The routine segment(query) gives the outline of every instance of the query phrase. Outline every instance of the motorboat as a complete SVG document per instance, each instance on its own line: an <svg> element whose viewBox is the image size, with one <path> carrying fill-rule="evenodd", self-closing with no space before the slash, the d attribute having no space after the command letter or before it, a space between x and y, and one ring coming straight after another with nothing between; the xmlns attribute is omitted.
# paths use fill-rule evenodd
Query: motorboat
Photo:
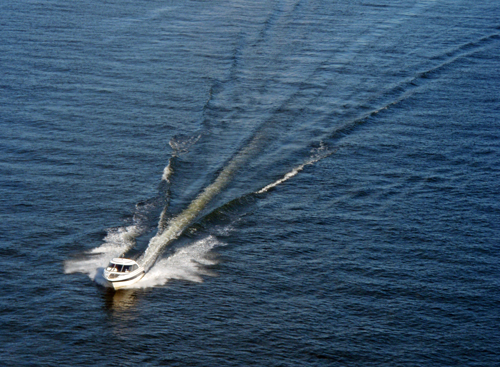
<svg viewBox="0 0 500 367"><path fill-rule="evenodd" d="M113 258L105 269L103 275L105 279L109 282L114 289L118 289L127 287L137 282L144 277L145 271L143 267L139 265L136 261L130 259L122 258Z"/></svg>

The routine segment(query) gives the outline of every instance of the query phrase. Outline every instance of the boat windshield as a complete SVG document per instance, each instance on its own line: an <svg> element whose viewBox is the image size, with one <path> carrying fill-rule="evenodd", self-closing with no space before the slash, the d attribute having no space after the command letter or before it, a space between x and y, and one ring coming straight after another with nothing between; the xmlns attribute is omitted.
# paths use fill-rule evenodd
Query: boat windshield
<svg viewBox="0 0 500 367"><path fill-rule="evenodd" d="M109 263L108 267L106 269L107 271L120 272L129 272L134 271L139 268L137 264L131 265L123 265L119 264Z"/></svg>

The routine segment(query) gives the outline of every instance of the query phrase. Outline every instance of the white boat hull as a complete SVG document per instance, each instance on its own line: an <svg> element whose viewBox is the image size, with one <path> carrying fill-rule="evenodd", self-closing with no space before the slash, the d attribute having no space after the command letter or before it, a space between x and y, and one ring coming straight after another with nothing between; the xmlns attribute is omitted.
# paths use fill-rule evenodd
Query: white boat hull
<svg viewBox="0 0 500 367"><path fill-rule="evenodd" d="M108 267L104 271L103 275L107 282L109 286L115 289L127 288L141 280L145 274L144 268L136 263L134 260L123 258L115 258L110 261Z"/></svg>
<svg viewBox="0 0 500 367"><path fill-rule="evenodd" d="M124 280L120 280L112 281L108 279L108 282L112 288L117 289L127 288L128 287L138 282L144 277L145 273L144 272L130 279Z"/></svg>

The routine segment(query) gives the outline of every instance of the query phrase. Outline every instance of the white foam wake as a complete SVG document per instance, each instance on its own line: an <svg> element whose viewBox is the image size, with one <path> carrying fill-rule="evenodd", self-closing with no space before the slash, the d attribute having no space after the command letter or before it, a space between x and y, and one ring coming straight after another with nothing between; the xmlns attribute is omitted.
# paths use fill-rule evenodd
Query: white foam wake
<svg viewBox="0 0 500 367"><path fill-rule="evenodd" d="M207 274L202 265L214 264L213 260L208 260L208 254L213 247L221 245L213 236L209 237L177 250L173 255L163 259L157 260L162 251L186 229L206 207L211 200L228 184L239 167L247 161L259 147L259 136L257 136L234 157L224 168L212 184L206 187L190 204L185 210L168 222L163 231L164 213L160 217L158 233L151 239L145 251L136 261L145 268L147 273L143 279L131 287L142 288L164 284L170 279L184 279L194 281L202 281L202 275ZM135 239L145 232L140 224L139 211L135 217L136 225L109 230L104 243L100 246L87 252L85 259L75 259L66 261L64 265L65 273L74 273L78 272L86 274L95 282L106 285L102 275L102 270L112 258L121 256L135 245ZM280 179L255 192L259 194L264 193L295 176L307 166L315 163L333 153L322 144L319 148L313 149L311 158L306 162L294 168ZM162 179L167 183L172 172L170 163L165 167Z"/></svg>
<svg viewBox="0 0 500 367"><path fill-rule="evenodd" d="M216 247L226 245L211 235L189 245L178 249L170 256L157 261L153 267L146 274L142 280L132 285L133 288L147 288L165 284L172 279L196 282L202 282L204 276L214 275L205 267L217 264L217 260L210 256L211 251Z"/></svg>
<svg viewBox="0 0 500 367"><path fill-rule="evenodd" d="M83 273L88 275L92 280L96 280L100 268L104 268L108 263L111 258L119 256L134 246L135 240L142 232L141 228L137 225L131 225L131 226L109 229L102 245L86 252L84 258L67 260L64 264L64 270L66 274L75 273Z"/></svg>
<svg viewBox="0 0 500 367"><path fill-rule="evenodd" d="M336 151L329 151L322 143L319 148L315 150L315 154L306 162L298 166L293 168L290 172L286 173L283 177L272 183L255 192L256 194L260 194L264 193L290 179L295 176L307 166L315 163L329 156Z"/></svg>
<svg viewBox="0 0 500 367"><path fill-rule="evenodd" d="M142 280L126 288L147 288L165 284L172 279L192 281L193 282L203 282L203 276L209 276L214 274L204 267L217 264L217 260L209 254L213 248L226 245L213 236L208 236L184 247L177 249L171 256L158 260ZM110 259L120 255L120 249L104 243L103 245L90 251L84 259L67 260L64 265L65 273L83 273L88 275L90 279L104 286L109 286L103 277L103 269L108 263Z"/></svg>
<svg viewBox="0 0 500 367"><path fill-rule="evenodd" d="M211 200L229 183L237 169L250 158L251 154L255 151L258 142L255 138L249 145L241 150L223 169L212 184L206 187L190 204L186 209L177 216L171 219L166 226L165 230L161 231L151 239L144 253L138 258L137 262L143 266L148 271L161 253L172 241L179 237L182 233L206 207Z"/></svg>
<svg viewBox="0 0 500 367"><path fill-rule="evenodd" d="M172 158L170 158L169 161L168 165L164 168L163 174L162 176L162 180L168 182L166 183L170 183L169 179L173 172L172 167L171 169L171 164Z"/></svg>
<svg viewBox="0 0 500 367"><path fill-rule="evenodd" d="M213 198L229 181L238 165L234 159L219 175L215 181L210 185L199 195L191 203L182 213L170 220L167 227L164 231L159 233L151 239L145 252L141 256L138 261L147 271L165 247L180 235L192 222Z"/></svg>

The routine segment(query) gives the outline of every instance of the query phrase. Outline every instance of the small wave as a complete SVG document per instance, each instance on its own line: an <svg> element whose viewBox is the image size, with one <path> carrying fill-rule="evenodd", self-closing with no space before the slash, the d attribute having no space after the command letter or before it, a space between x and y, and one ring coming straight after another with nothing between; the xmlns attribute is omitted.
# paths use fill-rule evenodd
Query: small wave
<svg viewBox="0 0 500 367"><path fill-rule="evenodd" d="M168 182L166 183L170 183L170 176L171 176L173 172L172 165L172 158L170 158L168 164L164 169L162 177L162 180Z"/></svg>
<svg viewBox="0 0 500 367"><path fill-rule="evenodd" d="M329 156L336 151L329 151L323 143L321 143L320 147L313 150L314 154L308 161L296 167L295 167L281 178L274 182L255 192L257 194L262 194L267 192L271 189L281 184L286 181L295 176L307 166L315 163Z"/></svg>

